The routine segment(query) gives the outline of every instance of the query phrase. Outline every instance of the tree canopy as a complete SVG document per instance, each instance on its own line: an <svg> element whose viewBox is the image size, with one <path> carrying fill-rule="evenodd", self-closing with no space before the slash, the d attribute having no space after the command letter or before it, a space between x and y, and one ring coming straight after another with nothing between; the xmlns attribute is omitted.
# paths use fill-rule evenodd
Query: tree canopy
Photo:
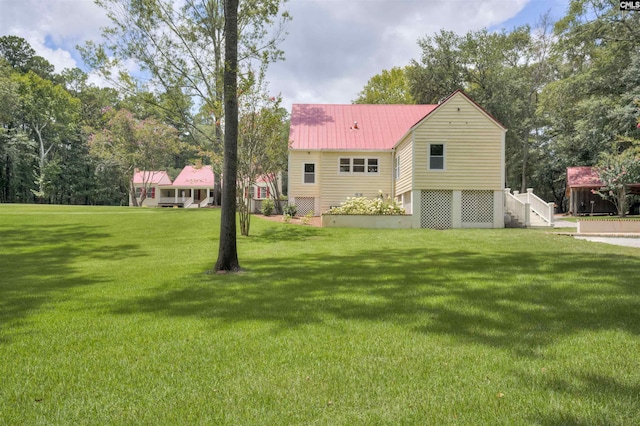
<svg viewBox="0 0 640 426"><path fill-rule="evenodd" d="M383 70L382 73L374 76L368 81L364 88L353 103L360 104L411 104L415 103L410 91L409 81L406 74L406 68L395 67L389 70Z"/></svg>

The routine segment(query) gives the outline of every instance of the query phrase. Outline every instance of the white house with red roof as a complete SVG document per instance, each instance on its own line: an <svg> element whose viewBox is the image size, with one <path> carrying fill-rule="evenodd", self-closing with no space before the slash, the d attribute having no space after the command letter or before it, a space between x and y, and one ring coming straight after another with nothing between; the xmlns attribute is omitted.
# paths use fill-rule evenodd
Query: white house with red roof
<svg viewBox="0 0 640 426"><path fill-rule="evenodd" d="M261 211L263 201L270 198L273 199L277 198L277 195L282 195L282 177L280 172L276 175L270 174L258 176L252 186L251 190L250 199L251 199L250 210L255 213L260 213ZM277 192L277 194L273 193L274 188Z"/></svg>
<svg viewBox="0 0 640 426"><path fill-rule="evenodd" d="M169 195L168 199L162 200L166 203L172 204L182 203L182 207L204 207L213 203L213 193L215 180L213 171L211 165L205 165L198 167L190 165L184 167L172 184L173 193ZM173 201L170 199L173 194Z"/></svg>
<svg viewBox="0 0 640 426"><path fill-rule="evenodd" d="M165 171L136 171L133 181L139 205L151 207L167 207L171 206L184 207L203 207L213 204L213 195L215 179L211 166L193 166L189 165L183 169L173 182ZM130 194L130 206L134 205Z"/></svg>
<svg viewBox="0 0 640 426"><path fill-rule="evenodd" d="M138 205L149 206L157 206L163 187L165 190L171 186L172 182L166 171L141 171L136 169L133 178L133 184ZM129 205L133 206L134 204L131 192L129 195Z"/></svg>
<svg viewBox="0 0 640 426"><path fill-rule="evenodd" d="M289 202L297 206L298 214L310 213L318 215L354 196L375 197L381 190L384 195L397 198L412 217L411 226L415 228L450 228L473 227L498 228L504 227L505 138L506 128L461 91L457 91L437 105L300 105L293 105L291 117L289 161Z"/></svg>

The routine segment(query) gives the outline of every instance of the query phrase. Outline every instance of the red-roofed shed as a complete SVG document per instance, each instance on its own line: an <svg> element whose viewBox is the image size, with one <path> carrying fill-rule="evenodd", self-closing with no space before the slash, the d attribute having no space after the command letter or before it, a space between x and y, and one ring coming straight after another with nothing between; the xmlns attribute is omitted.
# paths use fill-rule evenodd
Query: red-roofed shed
<svg viewBox="0 0 640 426"><path fill-rule="evenodd" d="M600 214L618 214L615 206L612 202L603 199L598 193L593 193L604 185L594 167L586 166L580 166L578 167L567 167L567 187L566 192L569 199L569 212L573 215ZM630 186L633 193L640 193L640 184L635 184Z"/></svg>

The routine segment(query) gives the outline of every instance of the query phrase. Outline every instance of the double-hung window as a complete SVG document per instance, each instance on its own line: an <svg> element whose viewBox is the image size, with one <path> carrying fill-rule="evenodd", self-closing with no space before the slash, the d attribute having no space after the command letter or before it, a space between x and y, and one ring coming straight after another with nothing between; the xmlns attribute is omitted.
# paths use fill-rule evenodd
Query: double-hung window
<svg viewBox="0 0 640 426"><path fill-rule="evenodd" d="M374 158L371 158L367 159L367 173L378 173L378 159Z"/></svg>
<svg viewBox="0 0 640 426"><path fill-rule="evenodd" d="M339 172L343 174L378 174L379 170L379 158L343 158L345 157L339 159Z"/></svg>
<svg viewBox="0 0 640 426"><path fill-rule="evenodd" d="M437 144L431 143L433 144L429 144L429 170L445 170L445 145L441 143Z"/></svg>
<svg viewBox="0 0 640 426"><path fill-rule="evenodd" d="M400 177L400 158L398 155L395 159L395 175L396 179L399 179Z"/></svg>
<svg viewBox="0 0 640 426"><path fill-rule="evenodd" d="M339 171L342 173L350 173L351 169L351 159L349 158L340 158Z"/></svg>
<svg viewBox="0 0 640 426"><path fill-rule="evenodd" d="M353 161L353 173L364 173L365 171L365 159L363 158L354 158Z"/></svg>
<svg viewBox="0 0 640 426"><path fill-rule="evenodd" d="M308 184L314 184L315 182L315 164L313 163L305 163L304 166L304 170L303 183Z"/></svg>

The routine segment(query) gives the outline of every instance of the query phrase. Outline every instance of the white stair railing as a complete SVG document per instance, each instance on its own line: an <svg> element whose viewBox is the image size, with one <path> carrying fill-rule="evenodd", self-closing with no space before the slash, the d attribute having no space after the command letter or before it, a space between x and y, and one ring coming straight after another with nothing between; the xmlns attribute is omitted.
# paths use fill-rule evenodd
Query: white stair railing
<svg viewBox="0 0 640 426"><path fill-rule="evenodd" d="M554 220L554 202L546 202L533 193L533 188L527 188L527 200L526 202L530 204L532 210L540 216L549 226L553 226Z"/></svg>
<svg viewBox="0 0 640 426"><path fill-rule="evenodd" d="M193 202L193 198L191 197L185 198L187 197L181 197L180 199L183 204L183 208L188 208Z"/></svg>
<svg viewBox="0 0 640 426"><path fill-rule="evenodd" d="M199 202L199 207L206 207L211 201L211 197L205 197L204 199Z"/></svg>
<svg viewBox="0 0 640 426"><path fill-rule="evenodd" d="M506 210L515 216L517 220L523 223L525 227L530 227L530 205L521 200L518 195L518 191L514 191L514 194L511 194L510 188L505 188L505 204Z"/></svg>

